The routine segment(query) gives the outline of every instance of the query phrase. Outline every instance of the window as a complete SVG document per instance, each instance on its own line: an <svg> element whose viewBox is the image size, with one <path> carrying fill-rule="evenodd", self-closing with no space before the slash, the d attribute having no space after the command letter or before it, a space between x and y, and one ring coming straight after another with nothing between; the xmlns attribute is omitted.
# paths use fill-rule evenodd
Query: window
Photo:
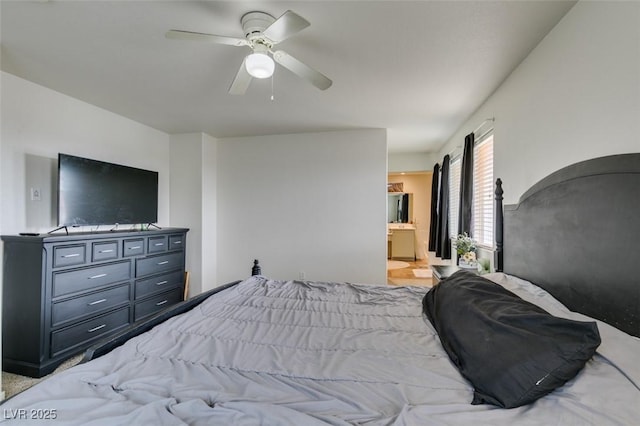
<svg viewBox="0 0 640 426"><path fill-rule="evenodd" d="M480 140L476 140L474 148L473 181L472 220L473 237L479 246L493 249L494 243L494 235L493 228L494 222L493 152L493 133L485 133ZM458 230L460 187L462 158L458 157L450 162L450 179L449 183L450 209L449 227L451 236L455 238L458 234Z"/></svg>
<svg viewBox="0 0 640 426"><path fill-rule="evenodd" d="M472 221L473 237L480 246L489 248L493 248L494 244L494 197L493 174L493 134L491 133L476 141L474 149L473 182L473 202Z"/></svg>
<svg viewBox="0 0 640 426"><path fill-rule="evenodd" d="M459 207L461 172L461 155L453 159L450 164L449 175L449 228L450 236L454 238L457 236L458 232Z"/></svg>

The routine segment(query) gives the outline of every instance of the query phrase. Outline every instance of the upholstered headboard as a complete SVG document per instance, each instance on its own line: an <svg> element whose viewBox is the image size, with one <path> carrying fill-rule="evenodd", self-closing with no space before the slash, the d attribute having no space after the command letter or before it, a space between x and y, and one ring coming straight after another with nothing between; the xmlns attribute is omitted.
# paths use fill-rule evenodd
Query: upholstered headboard
<svg viewBox="0 0 640 426"><path fill-rule="evenodd" d="M640 336L640 153L595 158L566 167L539 181L521 197L518 204L505 206L503 236L500 231L502 219L498 213L496 223L497 269L530 281L545 289L569 308L606 322L632 335ZM499 186L496 190L498 208L501 191Z"/></svg>

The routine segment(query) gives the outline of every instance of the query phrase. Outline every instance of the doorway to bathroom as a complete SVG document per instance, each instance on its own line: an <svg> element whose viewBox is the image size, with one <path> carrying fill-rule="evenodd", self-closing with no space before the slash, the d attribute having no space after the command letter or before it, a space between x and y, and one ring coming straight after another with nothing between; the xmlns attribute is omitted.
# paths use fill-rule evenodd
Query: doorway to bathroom
<svg viewBox="0 0 640 426"><path fill-rule="evenodd" d="M400 172L388 173L387 189L387 283L393 285L428 285L431 279L428 258L428 242L430 222L431 191L432 171L423 172Z"/></svg>

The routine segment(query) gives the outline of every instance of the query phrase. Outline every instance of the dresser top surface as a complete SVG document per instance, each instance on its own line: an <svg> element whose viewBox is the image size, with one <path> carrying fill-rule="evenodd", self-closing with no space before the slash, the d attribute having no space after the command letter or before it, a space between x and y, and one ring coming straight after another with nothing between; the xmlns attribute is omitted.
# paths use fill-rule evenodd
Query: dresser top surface
<svg viewBox="0 0 640 426"><path fill-rule="evenodd" d="M120 230L108 231L86 232L70 232L68 235L63 233L51 234L46 233L34 236L14 235L1 235L2 241L11 242L31 242L39 244L53 242L60 242L118 238L128 238L143 237L176 233L184 233L189 231L189 228L171 228L167 228L148 230Z"/></svg>

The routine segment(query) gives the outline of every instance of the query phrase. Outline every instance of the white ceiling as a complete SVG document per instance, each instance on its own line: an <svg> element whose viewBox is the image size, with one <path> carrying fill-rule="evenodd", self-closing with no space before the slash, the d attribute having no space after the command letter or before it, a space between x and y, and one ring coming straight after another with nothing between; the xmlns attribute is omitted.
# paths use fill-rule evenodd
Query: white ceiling
<svg viewBox="0 0 640 426"><path fill-rule="evenodd" d="M224 1L1 1L1 22L2 70L171 134L201 132L220 137L294 133L363 128L388 128L389 152L436 152L571 8L575 1L264 1L258 2ZM271 80L254 80L244 97L226 93L248 48L166 39L163 34L171 28L241 37L240 17L248 11L261 10L277 17L289 9L309 20L311 26L277 46L333 79L333 86L322 92L278 65L273 80L275 100L270 100Z"/></svg>

